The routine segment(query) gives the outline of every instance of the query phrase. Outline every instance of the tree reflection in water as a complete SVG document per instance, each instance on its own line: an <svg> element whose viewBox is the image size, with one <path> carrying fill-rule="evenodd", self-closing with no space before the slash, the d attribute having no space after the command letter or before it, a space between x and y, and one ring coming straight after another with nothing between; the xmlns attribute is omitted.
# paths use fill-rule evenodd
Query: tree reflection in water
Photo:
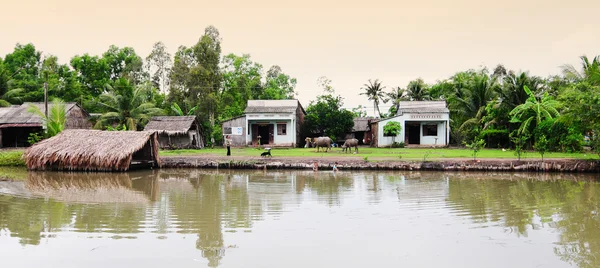
<svg viewBox="0 0 600 268"><path fill-rule="evenodd" d="M556 255L566 262L582 267L600 267L600 220L598 213L600 185L586 176L523 174L430 173L420 172L272 172L254 171L250 172L205 170L160 170L152 171L108 174L104 173L28 173L28 181L11 184L13 195L0 195L0 231L0 235L7 234L18 238L21 245L39 245L43 238L49 238L58 233L71 231L125 236L133 238L141 232L153 233L159 236L172 232L197 235L195 246L212 267L219 266L229 247L224 240L225 232L250 231L257 221L278 217L281 213L299 206L307 196L329 207L342 206L345 194L356 195L357 191L367 193L367 202L376 205L392 192L401 204L427 209L427 202L444 202L455 216L465 217L482 228L490 225L506 227L518 237L526 237L535 230L549 228L560 231L560 239L554 250Z"/></svg>

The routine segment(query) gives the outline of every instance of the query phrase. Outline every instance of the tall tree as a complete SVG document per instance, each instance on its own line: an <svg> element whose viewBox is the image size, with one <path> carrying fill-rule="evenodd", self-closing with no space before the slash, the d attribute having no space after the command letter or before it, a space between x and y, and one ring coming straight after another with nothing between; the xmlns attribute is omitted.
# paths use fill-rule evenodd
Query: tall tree
<svg viewBox="0 0 600 268"><path fill-rule="evenodd" d="M84 90L88 94L93 97L99 96L104 90L105 86L110 80L110 75L109 66L105 59L97 56L90 56L88 53L81 56L75 56L71 59L70 63L72 67L78 75L78 79Z"/></svg>
<svg viewBox="0 0 600 268"><path fill-rule="evenodd" d="M107 51L103 54L103 58L109 66L109 76L111 80L116 81L117 79L124 78L128 79L136 84L143 80L147 74L143 71L143 61L141 57L137 55L134 49L130 47L119 48L112 44Z"/></svg>
<svg viewBox="0 0 600 268"><path fill-rule="evenodd" d="M375 115L379 115L381 118L381 113L379 107L380 102L387 102L386 96L384 90L385 88L377 78L374 82L369 78L368 84L364 84L362 88L363 92L360 93L360 95L365 95L369 100L373 101L374 107L373 106Z"/></svg>
<svg viewBox="0 0 600 268"><path fill-rule="evenodd" d="M171 54L168 52L166 47L163 42L158 41L154 44L151 52L146 58L146 69L151 75L151 80L159 90L163 93L167 94L170 81L169 76L173 63Z"/></svg>
<svg viewBox="0 0 600 268"><path fill-rule="evenodd" d="M222 68L221 72L223 76L223 88L220 97L220 102L223 103L220 116L221 118L226 119L243 114L249 99L259 99L263 92L262 81L262 65L251 60L250 55L246 54L239 56L233 54L229 54L223 58Z"/></svg>
<svg viewBox="0 0 600 268"><path fill-rule="evenodd" d="M284 73L283 72L280 66L274 65L267 71L263 94L258 98L263 99L294 99L297 95L295 91L297 80L294 78Z"/></svg>
<svg viewBox="0 0 600 268"><path fill-rule="evenodd" d="M9 78L7 82L7 90L3 97L7 101L15 103L21 103L27 101L39 101L43 100L42 80L40 78L41 52L37 51L34 45L30 44L25 45L17 44L13 52L6 55L3 64Z"/></svg>

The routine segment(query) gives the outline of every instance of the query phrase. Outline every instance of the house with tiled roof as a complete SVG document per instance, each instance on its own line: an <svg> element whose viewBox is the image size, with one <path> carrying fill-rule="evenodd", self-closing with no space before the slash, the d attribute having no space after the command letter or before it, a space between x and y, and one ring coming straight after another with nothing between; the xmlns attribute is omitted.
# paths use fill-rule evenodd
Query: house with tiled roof
<svg viewBox="0 0 600 268"><path fill-rule="evenodd" d="M244 146L251 145L255 146L259 144L272 147L278 146L285 147L297 147L303 139L300 136L300 128L304 120L306 113L304 109L298 100L249 100L244 115L225 121L222 126L223 135L229 135L232 141L232 146Z"/></svg>
<svg viewBox="0 0 600 268"><path fill-rule="evenodd" d="M392 117L375 121L371 121L370 125L372 140L371 146L376 147L389 147L394 141L399 142L403 142L407 145L443 146L447 146L449 142L449 135L450 131L449 120L449 111L446 101L401 101L396 115ZM398 136L394 137L385 135L383 128L390 121L399 122L402 128Z"/></svg>

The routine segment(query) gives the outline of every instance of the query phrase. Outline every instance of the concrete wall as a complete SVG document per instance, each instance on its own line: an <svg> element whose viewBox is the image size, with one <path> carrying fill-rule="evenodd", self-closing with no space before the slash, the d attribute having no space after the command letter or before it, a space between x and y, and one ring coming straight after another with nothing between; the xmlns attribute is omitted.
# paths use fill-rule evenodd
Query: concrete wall
<svg viewBox="0 0 600 268"><path fill-rule="evenodd" d="M404 142L406 133L406 122L420 122L419 133L421 145L434 145L443 146L448 144L447 136L449 138L449 114L439 114L434 116L422 115L412 116L408 114L403 115L383 120L378 122L377 127L377 147L389 147L393 142L393 137L384 136L383 128L388 122L393 121L399 122L403 128L395 139L396 142ZM436 123L438 126L437 136L423 136L423 125ZM437 144L435 139L435 138L437 138Z"/></svg>

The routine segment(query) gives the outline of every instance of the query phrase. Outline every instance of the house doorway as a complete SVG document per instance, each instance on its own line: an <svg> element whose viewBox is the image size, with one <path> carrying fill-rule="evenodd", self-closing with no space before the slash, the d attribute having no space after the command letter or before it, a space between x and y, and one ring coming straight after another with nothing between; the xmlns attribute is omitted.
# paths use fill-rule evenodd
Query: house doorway
<svg viewBox="0 0 600 268"><path fill-rule="evenodd" d="M273 142L273 132L274 128L273 124L266 124L264 125L258 125L257 128L257 133L260 137L260 144L272 144Z"/></svg>
<svg viewBox="0 0 600 268"><path fill-rule="evenodd" d="M407 142L407 144L416 144L416 145L420 144L420 123L418 122L410 122L412 123L407 122L406 125L406 133L405 138Z"/></svg>

